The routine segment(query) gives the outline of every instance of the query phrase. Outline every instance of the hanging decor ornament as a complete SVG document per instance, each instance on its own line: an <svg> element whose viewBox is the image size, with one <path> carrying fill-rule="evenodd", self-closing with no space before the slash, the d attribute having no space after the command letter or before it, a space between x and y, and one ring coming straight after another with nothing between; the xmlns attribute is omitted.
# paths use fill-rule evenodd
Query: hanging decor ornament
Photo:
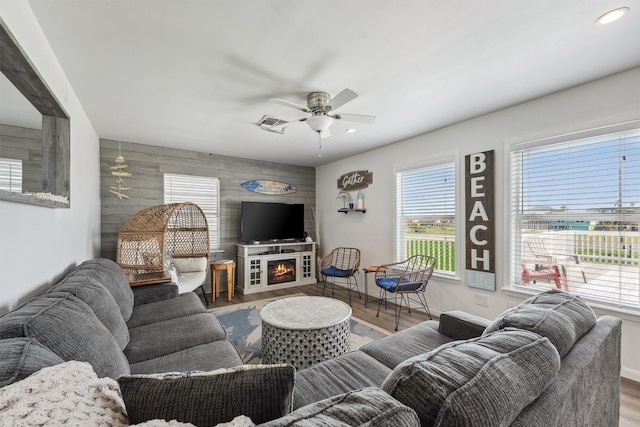
<svg viewBox="0 0 640 427"><path fill-rule="evenodd" d="M109 191L115 195L116 199L129 199L129 197L122 192L131 189L128 187L123 187L122 185L124 182L123 177L129 177L133 175L129 172L123 170L129 166L125 164L125 160L121 154L121 143L119 141L118 156L115 160L115 165L110 167L113 176L117 177L116 182L118 186L111 186Z"/></svg>

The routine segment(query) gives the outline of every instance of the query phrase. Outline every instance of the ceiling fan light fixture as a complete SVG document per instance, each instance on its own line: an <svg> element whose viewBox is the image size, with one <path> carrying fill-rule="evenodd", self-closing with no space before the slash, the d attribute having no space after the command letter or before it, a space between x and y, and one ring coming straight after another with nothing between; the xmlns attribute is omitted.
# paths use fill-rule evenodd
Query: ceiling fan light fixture
<svg viewBox="0 0 640 427"><path fill-rule="evenodd" d="M333 118L325 115L314 115L306 120L306 122L310 128L316 132L324 132L329 129L329 128L333 122Z"/></svg>
<svg viewBox="0 0 640 427"><path fill-rule="evenodd" d="M598 18L596 21L597 24L607 24L616 21L629 11L629 7L622 7L609 11Z"/></svg>

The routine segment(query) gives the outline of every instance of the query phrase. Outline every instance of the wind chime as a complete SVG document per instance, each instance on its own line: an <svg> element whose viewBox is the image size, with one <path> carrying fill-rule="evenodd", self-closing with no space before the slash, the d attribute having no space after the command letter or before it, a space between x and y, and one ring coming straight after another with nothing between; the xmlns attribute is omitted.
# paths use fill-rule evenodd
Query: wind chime
<svg viewBox="0 0 640 427"><path fill-rule="evenodd" d="M121 154L121 142L119 142L119 151L118 156L115 160L115 165L110 167L112 175L117 177L116 182L118 186L111 186L109 191L115 195L116 199L129 199L129 197L122 192L131 189L128 187L123 187L122 185L124 182L123 177L129 177L133 175L129 172L123 170L129 166L123 162L125 162L124 158Z"/></svg>

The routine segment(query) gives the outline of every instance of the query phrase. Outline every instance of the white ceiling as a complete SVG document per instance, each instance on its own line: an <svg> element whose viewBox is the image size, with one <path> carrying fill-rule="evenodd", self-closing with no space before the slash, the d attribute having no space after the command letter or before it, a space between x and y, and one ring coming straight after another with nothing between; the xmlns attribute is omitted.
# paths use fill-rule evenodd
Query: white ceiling
<svg viewBox="0 0 640 427"><path fill-rule="evenodd" d="M99 137L306 166L320 165L635 67L640 66L640 4L634 0L446 0L321 0L225 0L28 0ZM346 87L361 95L336 111L377 116L375 123L368 125L336 121L331 128L332 137L323 140L322 157L318 157L318 137L304 122L288 128L284 135L263 131L254 124L265 114L292 121L307 115L267 100L276 96L304 106L307 92L319 90L335 95ZM621 6L630 6L630 12L617 22L605 26L594 24L599 15ZM357 133L345 133L347 127L357 128Z"/></svg>

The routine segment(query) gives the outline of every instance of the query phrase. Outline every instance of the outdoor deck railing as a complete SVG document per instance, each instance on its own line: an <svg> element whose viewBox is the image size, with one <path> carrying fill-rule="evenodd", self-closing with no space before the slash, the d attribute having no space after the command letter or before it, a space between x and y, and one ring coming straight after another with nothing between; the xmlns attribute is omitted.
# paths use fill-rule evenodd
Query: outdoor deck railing
<svg viewBox="0 0 640 427"><path fill-rule="evenodd" d="M574 235L574 253L579 256L580 260L588 262L632 266L639 266L640 244L640 238L637 236L618 236L601 234L597 233L579 234Z"/></svg>
<svg viewBox="0 0 640 427"><path fill-rule="evenodd" d="M408 239L406 242L407 257L420 254L432 256L437 259L435 270L455 272L455 242L447 240L426 240L420 239L412 240Z"/></svg>

